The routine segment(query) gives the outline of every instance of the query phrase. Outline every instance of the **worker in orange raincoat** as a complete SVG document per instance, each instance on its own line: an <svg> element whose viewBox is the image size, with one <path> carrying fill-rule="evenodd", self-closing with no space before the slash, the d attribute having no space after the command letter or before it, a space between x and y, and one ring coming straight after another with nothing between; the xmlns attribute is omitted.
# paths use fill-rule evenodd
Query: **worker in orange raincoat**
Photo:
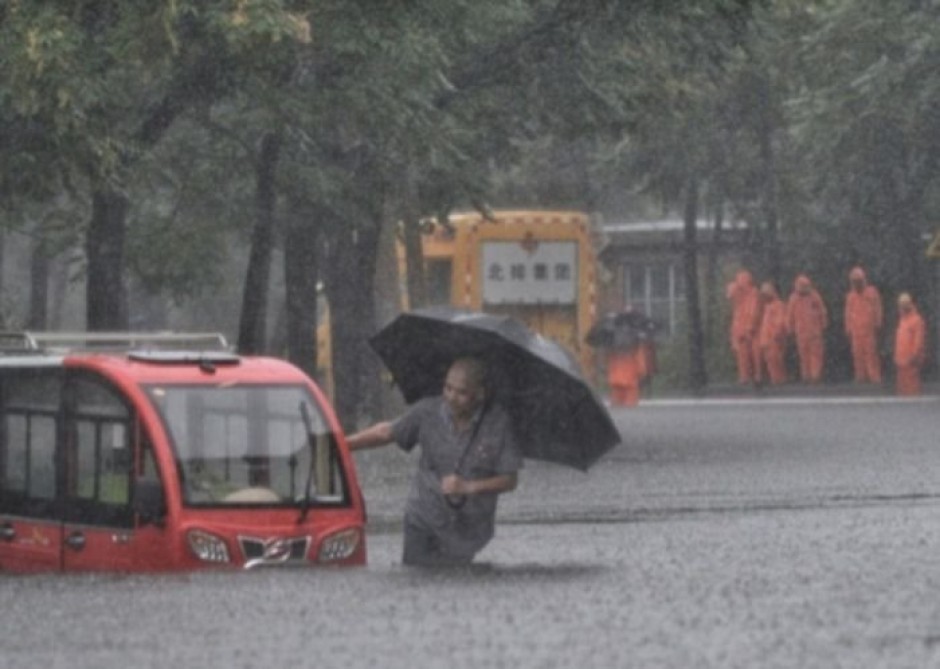
<svg viewBox="0 0 940 669"><path fill-rule="evenodd" d="M611 404L620 407L636 406L640 399L640 384L647 375L646 362L646 356L638 342L636 345L627 350L610 349L607 353L607 370Z"/></svg>
<svg viewBox="0 0 940 669"><path fill-rule="evenodd" d="M737 273L735 278L727 287L726 294L731 306L730 344L735 357L739 384L744 384L761 381L757 335L760 323L760 301L758 292L750 272L742 269Z"/></svg>
<svg viewBox="0 0 940 669"><path fill-rule="evenodd" d="M655 372L655 360L652 356L653 337L657 328L654 322L628 305L622 311L608 313L590 329L585 338L585 342L591 346L606 351L607 378L612 405L620 407L635 406L639 403L643 381Z"/></svg>
<svg viewBox="0 0 940 669"><path fill-rule="evenodd" d="M844 320L846 334L851 348L855 382L880 383L882 378L881 363L878 348L878 341L883 322L883 312L881 296L877 288L868 283L864 270L860 267L855 267L849 272L850 289L846 296Z"/></svg>
<svg viewBox="0 0 940 669"><path fill-rule="evenodd" d="M821 297L805 274L801 274L796 277L792 291L787 304L787 331L795 337L800 367L800 377L805 382L816 383L821 380L825 354L824 333L828 325L828 312Z"/></svg>
<svg viewBox="0 0 940 669"><path fill-rule="evenodd" d="M896 381L897 394L906 396L919 395L921 391L921 383L920 372L925 360L925 342L926 330L924 321L908 293L902 293L898 298L899 321L897 326L895 339L894 358L897 376Z"/></svg>
<svg viewBox="0 0 940 669"><path fill-rule="evenodd" d="M762 367L766 369L770 384L775 385L785 383L787 379L785 359L787 336L786 306L779 296L772 282L765 282L761 285L760 294L762 305L761 323L758 336L758 346Z"/></svg>

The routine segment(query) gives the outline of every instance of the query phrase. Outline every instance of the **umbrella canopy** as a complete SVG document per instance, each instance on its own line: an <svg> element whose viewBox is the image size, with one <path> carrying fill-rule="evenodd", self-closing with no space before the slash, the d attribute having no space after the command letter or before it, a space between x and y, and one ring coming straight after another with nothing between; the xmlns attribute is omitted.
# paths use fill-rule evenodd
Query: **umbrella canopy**
<svg viewBox="0 0 940 669"><path fill-rule="evenodd" d="M407 402L441 394L445 376L453 361L464 356L478 357L486 362L491 394L509 413L524 456L570 466L584 471L621 439L607 411L582 376L577 362L562 346L531 331L515 318L437 306L402 314L370 339L370 343L391 373Z"/></svg>
<svg viewBox="0 0 940 669"><path fill-rule="evenodd" d="M637 311L614 312L608 313L589 330L584 341L589 345L596 348L609 348L621 350L630 350L644 340L653 338L659 329L658 324L652 319Z"/></svg>

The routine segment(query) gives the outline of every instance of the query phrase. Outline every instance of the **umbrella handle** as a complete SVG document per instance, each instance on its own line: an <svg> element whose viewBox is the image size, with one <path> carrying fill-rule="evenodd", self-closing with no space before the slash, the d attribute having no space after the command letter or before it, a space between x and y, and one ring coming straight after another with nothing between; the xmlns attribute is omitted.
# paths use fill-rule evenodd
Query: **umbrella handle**
<svg viewBox="0 0 940 669"><path fill-rule="evenodd" d="M450 507L454 509L459 509L464 506L467 500L467 495L445 495L445 499Z"/></svg>

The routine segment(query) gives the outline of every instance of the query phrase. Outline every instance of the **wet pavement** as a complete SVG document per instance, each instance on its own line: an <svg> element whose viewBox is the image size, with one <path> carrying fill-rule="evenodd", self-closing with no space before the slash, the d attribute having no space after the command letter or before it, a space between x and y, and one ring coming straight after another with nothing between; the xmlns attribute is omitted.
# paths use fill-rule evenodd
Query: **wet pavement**
<svg viewBox="0 0 940 669"><path fill-rule="evenodd" d="M425 571L401 567L397 527L413 461L393 448L356 455L370 512L369 566L359 569L286 570L159 576L0 577L0 656L4 669L44 667L406 667L940 667L940 446L936 439L940 399L899 402L889 397L831 397L713 398L702 401L668 399L613 412L625 442L587 474L529 461L517 491L502 500L497 536L472 569Z"/></svg>

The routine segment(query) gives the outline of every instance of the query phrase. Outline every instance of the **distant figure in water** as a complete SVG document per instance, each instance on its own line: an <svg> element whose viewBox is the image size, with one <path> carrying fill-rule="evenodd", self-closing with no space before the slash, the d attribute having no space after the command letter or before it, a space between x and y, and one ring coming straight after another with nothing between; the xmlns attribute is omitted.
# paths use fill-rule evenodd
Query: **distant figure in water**
<svg viewBox="0 0 940 669"><path fill-rule="evenodd" d="M881 296L878 290L868 282L864 270L860 267L853 267L849 274L850 288L846 296L844 319L846 335L849 341L852 354L854 380L859 383L880 383L882 379L881 361L878 348L878 341L883 322L883 312Z"/></svg>
<svg viewBox="0 0 940 669"><path fill-rule="evenodd" d="M771 385L784 384L787 380L787 373L785 361L787 338L786 306L779 296L772 282L766 281L761 285L760 294L762 302L762 308L761 323L758 335L759 365L758 369L765 368Z"/></svg>
<svg viewBox="0 0 940 669"><path fill-rule="evenodd" d="M800 369L800 377L803 382L816 384L821 380L825 354L824 334L828 324L828 311L821 297L814 287L810 279L803 273L796 277L787 306L787 316L788 332L795 337Z"/></svg>
<svg viewBox="0 0 940 669"><path fill-rule="evenodd" d="M895 337L894 360L896 367L896 386L897 394L903 396L913 396L920 395L922 391L921 380L921 370L926 358L925 339L926 331L925 324L909 293L900 293L898 300L899 319Z"/></svg>
<svg viewBox="0 0 940 669"><path fill-rule="evenodd" d="M726 294L731 306L730 344L736 363L738 384L758 383L761 379L760 354L757 340L761 314L761 302L751 274L747 269L738 270L734 280L726 287Z"/></svg>

